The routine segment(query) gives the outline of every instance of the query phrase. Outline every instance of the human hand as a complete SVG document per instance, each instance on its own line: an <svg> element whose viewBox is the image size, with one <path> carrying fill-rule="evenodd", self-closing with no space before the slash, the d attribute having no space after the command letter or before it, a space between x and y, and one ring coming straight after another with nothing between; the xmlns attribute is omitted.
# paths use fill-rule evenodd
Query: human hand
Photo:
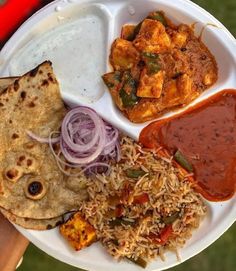
<svg viewBox="0 0 236 271"><path fill-rule="evenodd" d="M0 214L0 270L3 271L11 271L15 270L17 265L25 251L29 243L29 241L19 233L9 221L5 219L1 213Z"/></svg>

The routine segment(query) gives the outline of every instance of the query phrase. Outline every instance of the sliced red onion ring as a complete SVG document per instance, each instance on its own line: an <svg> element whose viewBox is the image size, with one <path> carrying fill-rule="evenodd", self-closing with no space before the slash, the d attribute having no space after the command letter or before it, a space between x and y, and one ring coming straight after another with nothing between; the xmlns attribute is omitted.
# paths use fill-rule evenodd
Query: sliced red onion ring
<svg viewBox="0 0 236 271"><path fill-rule="evenodd" d="M89 108L85 107L76 107L69 111L65 117L62 123L61 132L62 132L63 142L71 149L75 152L77 151L81 152L85 152L91 149L98 141L100 134L104 139L103 134L105 133L104 129L104 125L100 125L102 124L102 120L101 119L94 111ZM91 132L95 130L96 132L91 141L83 144L76 144L74 140L82 135L80 134L82 126L81 128L80 128L84 123L84 128L90 126L89 129L90 127ZM91 127L91 120L94 127L94 128ZM73 124L77 124L77 128L76 125L73 129Z"/></svg>
<svg viewBox="0 0 236 271"><path fill-rule="evenodd" d="M94 162L96 163L92 163L84 168L83 171L84 173L85 171L85 174L89 175L94 174L105 173L107 175L109 174L111 169L110 170L110 165L106 163L100 162Z"/></svg>
<svg viewBox="0 0 236 271"><path fill-rule="evenodd" d="M27 135L31 138L41 143L45 143L49 144L51 142L53 144L58 143L60 140L60 136L56 137L52 137L50 136L47 138L43 138L34 134L33 132L29 131L27 131ZM51 132L54 133L56 132Z"/></svg>
<svg viewBox="0 0 236 271"><path fill-rule="evenodd" d="M61 132L61 137L60 144L61 150L66 159L71 163L83 165L88 164L92 162L101 154L103 150L106 145L106 135L105 126L103 121L94 111L89 108L85 107L77 107L70 110L65 117L62 123ZM76 126L72 131L71 129L71 125L76 124L74 123L81 124ZM80 129L80 125L85 127L85 129ZM90 126L90 129L86 127L86 124ZM91 123L93 123L94 128L91 127ZM76 140L80 138L82 140ZM68 131L70 127L70 132ZM86 128L86 134L85 130Z"/></svg>
<svg viewBox="0 0 236 271"><path fill-rule="evenodd" d="M53 138L53 136L56 132L51 133L48 139L42 138L37 136L31 132L26 133L33 139L43 143L48 143L60 169L63 173L69 176L77 176L84 172L85 174L100 173L102 172L108 174L110 171L109 160L113 160L120 161L119 131L115 128L101 119L93 109L87 107L79 106L70 110L65 117L62 123L60 137ZM78 173L71 173L64 169L67 167L73 169L81 167L81 171ZM57 154L52 146L56 143L60 143L60 150ZM63 154L64 158L61 158Z"/></svg>

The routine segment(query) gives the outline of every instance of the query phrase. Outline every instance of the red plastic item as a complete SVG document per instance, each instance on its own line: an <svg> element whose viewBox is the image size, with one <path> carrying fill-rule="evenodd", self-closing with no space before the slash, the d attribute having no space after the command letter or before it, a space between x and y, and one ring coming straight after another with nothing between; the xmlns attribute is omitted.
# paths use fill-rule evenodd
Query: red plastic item
<svg viewBox="0 0 236 271"><path fill-rule="evenodd" d="M41 6L41 1L39 0L0 0L0 41L2 42L7 38L8 38L11 33L34 11Z"/></svg>

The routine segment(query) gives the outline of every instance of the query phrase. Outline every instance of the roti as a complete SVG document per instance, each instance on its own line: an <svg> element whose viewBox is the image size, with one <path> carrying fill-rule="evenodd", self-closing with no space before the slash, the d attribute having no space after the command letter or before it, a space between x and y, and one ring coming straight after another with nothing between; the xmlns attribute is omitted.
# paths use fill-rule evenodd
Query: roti
<svg viewBox="0 0 236 271"><path fill-rule="evenodd" d="M0 211L5 217L6 218L13 223L18 225L26 229L37 230L47 230L52 229L63 223L63 217L61 216L49 219L37 219L25 218L19 217L6 210L2 208L0 208Z"/></svg>
<svg viewBox="0 0 236 271"><path fill-rule="evenodd" d="M27 133L29 131L43 138L48 138L50 133L54 131L60 131L60 125L66 113L65 107L60 95L59 85L53 71L51 62L46 61L34 69L18 79L1 93L0 98L0 175L0 206L19 217L38 219L48 219L58 217L64 213L78 208L81 197L76 186L68 186L67 181L67 177L59 170L55 159L48 145L36 141L29 137Z"/></svg>

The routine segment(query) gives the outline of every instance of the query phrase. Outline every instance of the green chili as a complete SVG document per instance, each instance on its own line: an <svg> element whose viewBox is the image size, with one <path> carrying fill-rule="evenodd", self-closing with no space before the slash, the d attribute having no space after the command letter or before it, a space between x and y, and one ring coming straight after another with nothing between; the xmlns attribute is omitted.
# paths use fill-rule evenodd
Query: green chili
<svg viewBox="0 0 236 271"><path fill-rule="evenodd" d="M154 74L161 70L161 66L159 62L159 55L155 53L149 52L144 52L143 51L142 56L146 64L148 72L148 74Z"/></svg>
<svg viewBox="0 0 236 271"><path fill-rule="evenodd" d="M109 224L109 225L113 227L117 226L126 225L134 226L136 223L135 219L134 221L125 220L121 218L117 218L115 219L110 221Z"/></svg>
<svg viewBox="0 0 236 271"><path fill-rule="evenodd" d="M127 169L125 172L127 177L132 178L138 178L143 176L147 173L146 172L140 169Z"/></svg>
<svg viewBox="0 0 236 271"><path fill-rule="evenodd" d="M190 172L193 172L193 168L192 166L183 154L178 150L175 154L174 157L175 160L185 169Z"/></svg>
<svg viewBox="0 0 236 271"><path fill-rule="evenodd" d="M119 243L117 239L112 239L111 241L115 246L119 246Z"/></svg>
<svg viewBox="0 0 236 271"><path fill-rule="evenodd" d="M147 261L140 257L139 257L135 260L136 259L126 257L126 258L135 264L143 268L146 268L147 266Z"/></svg>
<svg viewBox="0 0 236 271"><path fill-rule="evenodd" d="M157 62L151 61L147 61L147 64L148 74L154 74L161 70L160 64Z"/></svg>
<svg viewBox="0 0 236 271"><path fill-rule="evenodd" d="M177 220L180 216L180 212L178 211L175 212L171 215L170 216L162 217L162 219L161 219L163 223L165 223L167 225L171 224Z"/></svg>

